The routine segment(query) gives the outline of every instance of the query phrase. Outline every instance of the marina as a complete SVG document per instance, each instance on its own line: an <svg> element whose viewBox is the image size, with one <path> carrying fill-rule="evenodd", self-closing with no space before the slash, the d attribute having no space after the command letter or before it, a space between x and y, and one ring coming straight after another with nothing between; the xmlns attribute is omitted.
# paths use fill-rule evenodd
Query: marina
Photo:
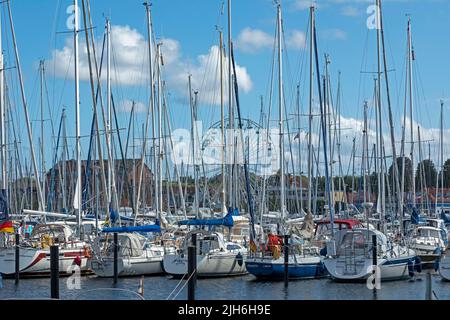
<svg viewBox="0 0 450 320"><path fill-rule="evenodd" d="M229 0L206 1L199 6L203 19L183 20L195 6L179 0L132 3L99 3L92 0L47 0L33 5L43 24L35 38L23 28L31 26L21 2L6 0L0 6L0 300L236 300L450 300L450 166L448 81L436 80L435 61L423 21L430 16L413 5L379 0L350 3L295 0L259 1L256 21L248 21L243 15L252 4ZM51 32L50 49L41 45L50 38L40 33ZM355 19L342 22L337 16ZM340 22L347 32L335 27ZM198 53L208 45L207 54ZM180 19L169 23L168 16ZM360 67L352 59L362 59ZM342 48L351 44L359 49Z"/></svg>

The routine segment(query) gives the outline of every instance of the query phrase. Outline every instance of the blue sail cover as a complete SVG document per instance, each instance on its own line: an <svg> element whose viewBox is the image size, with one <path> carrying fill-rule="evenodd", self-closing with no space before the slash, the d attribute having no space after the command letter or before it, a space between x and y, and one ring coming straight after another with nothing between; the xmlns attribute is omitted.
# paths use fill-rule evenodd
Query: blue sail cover
<svg viewBox="0 0 450 320"><path fill-rule="evenodd" d="M425 222L420 216L416 208L413 208L411 218L411 223L417 225Z"/></svg>
<svg viewBox="0 0 450 320"><path fill-rule="evenodd" d="M441 213L441 219L444 221L445 225L449 225L450 223L450 219L447 214L443 211Z"/></svg>
<svg viewBox="0 0 450 320"><path fill-rule="evenodd" d="M0 189L0 222L6 221L9 220L9 216L8 211L9 207L8 206L8 202L6 194L6 190L2 189L1 191Z"/></svg>
<svg viewBox="0 0 450 320"><path fill-rule="evenodd" d="M232 227L234 224L232 216L232 212L229 212L224 218L220 219L200 219L184 220L179 222L179 225L199 225L214 226L221 225L229 227Z"/></svg>
<svg viewBox="0 0 450 320"><path fill-rule="evenodd" d="M118 233L139 232L161 232L161 229L159 225L155 224L155 225L134 226L113 227L105 228L102 229L102 232L109 233Z"/></svg>

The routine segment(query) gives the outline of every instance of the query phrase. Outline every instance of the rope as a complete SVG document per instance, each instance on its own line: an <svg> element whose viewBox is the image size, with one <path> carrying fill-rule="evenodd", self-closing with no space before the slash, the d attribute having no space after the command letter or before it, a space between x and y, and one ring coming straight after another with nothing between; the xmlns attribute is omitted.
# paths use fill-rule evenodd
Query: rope
<svg viewBox="0 0 450 320"><path fill-rule="evenodd" d="M181 292L192 277L197 271L197 269L194 269L194 270L189 277L185 282L184 285L183 285L175 296L173 296L172 300L175 300L176 298ZM166 300L169 300L170 295L176 290L176 287L168 297ZM178 288L178 286L181 282L186 274L185 274L178 284L177 286Z"/></svg>

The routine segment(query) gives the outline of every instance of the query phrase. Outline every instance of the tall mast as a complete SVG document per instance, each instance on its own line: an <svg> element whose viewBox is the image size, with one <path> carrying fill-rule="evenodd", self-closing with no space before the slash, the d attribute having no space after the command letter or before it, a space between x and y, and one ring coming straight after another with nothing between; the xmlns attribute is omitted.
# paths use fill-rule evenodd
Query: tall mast
<svg viewBox="0 0 450 320"><path fill-rule="evenodd" d="M443 100L441 100L440 121L440 151L441 171L441 209L442 211L444 200L444 166L443 147L443 116L444 104Z"/></svg>
<svg viewBox="0 0 450 320"><path fill-rule="evenodd" d="M191 74L188 78L189 95L191 114L191 134L192 156L194 172L195 187L194 194L194 202L192 208L198 217L199 200L198 189L198 180L196 164L196 138L195 131L196 122L195 124L196 119L195 104L192 97Z"/></svg>
<svg viewBox="0 0 450 320"><path fill-rule="evenodd" d="M8 12L9 16L12 37L14 48L15 57L19 80L21 93L22 103L24 110L25 120L26 124L30 150L32 163L35 179L38 196L39 210L42 211L44 210L44 203L42 191L40 181L39 172L34 150L32 132L28 110L25 92L23 79L22 72L18 50L15 33L10 4L10 1L7 1Z"/></svg>
<svg viewBox="0 0 450 320"><path fill-rule="evenodd" d="M413 101L414 103L413 96L413 67L412 63L413 59L412 36L411 29L411 20L409 17L408 22L408 61L409 95L409 101L410 109L409 107L410 115L410 125L411 149L410 154L412 166L411 176L412 186L412 199L413 209L416 205L416 192L414 174L414 132L413 127L414 129L413 122Z"/></svg>
<svg viewBox="0 0 450 320"><path fill-rule="evenodd" d="M232 72L231 49L232 37L231 33L232 29L231 10L231 0L228 0L228 104L229 108L228 112L229 122L228 127L229 131L228 136L228 148L227 153L231 156L226 156L229 163L229 170L228 174L229 178L228 187L228 196L229 207L234 207L233 192L233 177L234 173L233 166L234 161L231 159L234 159L233 155L234 153L234 114L233 105L232 82Z"/></svg>
<svg viewBox="0 0 450 320"><path fill-rule="evenodd" d="M314 11L315 9L313 5L310 8L310 71L309 78L310 76L309 83L310 81L309 88L309 116L308 147L308 203L307 207L308 213L311 213L312 192L311 187L312 189L312 164L313 160L312 147L312 112L313 90L313 66L314 38L314 34L315 30L314 25L315 24L314 17Z"/></svg>
<svg viewBox="0 0 450 320"><path fill-rule="evenodd" d="M283 101L283 79L282 68L282 42L281 38L282 34L282 23L281 6L280 1L277 5L278 39L278 70L279 108L279 126L280 134L279 132L280 164L280 204L281 216L283 220L286 214L285 191L284 161L284 124Z"/></svg>
<svg viewBox="0 0 450 320"><path fill-rule="evenodd" d="M367 178L368 168L366 167L368 154L368 141L367 114L368 104L366 100L364 103L364 119L363 140L363 156L362 160L363 174L363 193L364 203L368 202L367 195Z"/></svg>
<svg viewBox="0 0 450 320"><path fill-rule="evenodd" d="M79 19L78 4L78 0L74 0L74 15L75 19L74 24L74 62L75 84L75 99L76 133L76 152L77 172L76 185L81 187L81 156L80 133L80 114L79 79L79 52L78 43L79 39L78 35L79 29ZM77 216L78 230L80 230L81 224L81 192L77 192L75 202L76 200L76 212Z"/></svg>
<svg viewBox="0 0 450 320"><path fill-rule="evenodd" d="M152 27L150 5L149 3L145 2L144 5L146 7L147 27L148 56L150 85L150 89L149 108L147 109L146 116L144 134L139 175L137 191L137 197L135 200L135 217L137 217L138 211L138 206L137 204L140 198L141 192L141 187L142 183L146 149L147 139L148 134L149 120L150 113L152 113L152 117L154 117L153 113L154 109L154 96L153 69L152 65L153 61L152 42ZM153 137L154 139L154 125L153 127ZM154 142L155 140L153 139L153 146L155 146ZM155 152L155 148L153 148L153 152ZM157 196L156 193L155 191L155 196ZM154 174L156 171L154 169Z"/></svg>
<svg viewBox="0 0 450 320"><path fill-rule="evenodd" d="M222 206L222 211L225 215L227 213L226 200L226 195L225 191L226 187L225 168L225 132L224 97L223 71L223 58L224 54L223 49L223 35L222 31L219 31L220 37L219 60L220 58L220 90L221 112L221 141L222 145L221 152L221 164L222 186L221 194Z"/></svg>
<svg viewBox="0 0 450 320"><path fill-rule="evenodd" d="M6 109L4 89L4 67L2 43L2 29L1 14L0 16L0 112L1 146L1 152L2 170L1 168L2 174L1 181L2 185L2 189L5 193L7 189L7 163L6 140L6 130L5 123Z"/></svg>
<svg viewBox="0 0 450 320"><path fill-rule="evenodd" d="M157 66L158 76L157 80L158 94L158 150L159 154L158 159L158 193L159 191L158 199L159 203L158 204L158 213L161 214L163 208L162 187L162 173L163 153L162 142L163 144L162 135L163 135L162 130L162 97L161 74L161 65L162 61L161 50L161 43L158 43L157 48Z"/></svg>
<svg viewBox="0 0 450 320"><path fill-rule="evenodd" d="M380 208L380 220L384 219L385 211L385 181L384 166L383 147L384 141L383 137L382 116L382 109L381 86L381 79L382 75L381 64L381 60L382 56L381 51L381 32L380 23L381 11L380 4L379 0L376 0L377 4L378 11L377 22L377 77L376 90L377 112L377 127L378 139L377 143L378 147L378 155L379 159L378 164L379 164L378 181L379 196L378 199L381 203L379 206L377 203L377 208ZM395 157L393 160L393 164L397 163Z"/></svg>
<svg viewBox="0 0 450 320"><path fill-rule="evenodd" d="M106 87L107 93L106 91L107 99L107 116L108 116L106 128L106 139L107 143L111 146L111 140L112 136L111 132L112 120L111 95L111 28L110 21L107 17L106 22L106 32L107 38L106 36L107 48L107 72ZM107 180L108 188L108 201L111 202L112 198L112 187L113 163L112 154L108 154L108 182Z"/></svg>
<svg viewBox="0 0 450 320"><path fill-rule="evenodd" d="M43 204L44 208L46 208L45 201L46 178L45 173L45 167L44 144L44 103L43 99L44 83L44 62L42 59L40 62L40 103L41 127L40 125L41 133L40 141L41 161L42 186L43 199L44 203Z"/></svg>
<svg viewBox="0 0 450 320"><path fill-rule="evenodd" d="M297 111L298 131L298 160L300 183L299 187L300 189L300 212L302 213L304 212L303 207L303 190L302 181L303 183L302 174L303 174L302 169L301 148L301 140L300 136L301 128L301 123L300 92L300 85L297 85L297 92L296 90L297 96L296 102L297 106Z"/></svg>

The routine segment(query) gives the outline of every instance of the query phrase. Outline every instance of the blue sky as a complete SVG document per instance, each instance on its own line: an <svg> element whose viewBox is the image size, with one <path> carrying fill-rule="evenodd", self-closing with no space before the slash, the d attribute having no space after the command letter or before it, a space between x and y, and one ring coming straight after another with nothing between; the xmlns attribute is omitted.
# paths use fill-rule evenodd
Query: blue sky
<svg viewBox="0 0 450 320"><path fill-rule="evenodd" d="M416 60L416 102L415 119L425 128L439 128L439 99L450 97L449 91L450 85L449 77L450 27L449 23L450 1L429 0L421 1L385 0L383 6L387 53L392 91L393 110L397 131L401 124L404 89L407 13L411 16L413 27L413 38ZM335 91L338 70L342 72L343 103L341 107L342 115L350 126L355 123L350 120L362 119L362 103L372 98L373 86L372 75L360 72L376 71L375 42L376 31L367 29L367 8L374 1L354 0L318 0L316 17L320 55L329 54L332 62L330 68ZM189 111L183 85L187 91L187 73L182 66L197 76L198 91L209 90L200 78L211 70L203 68L200 56L207 56L213 46L218 44L216 25L223 26L226 35L226 15L221 15L222 0L155 0L152 7L154 31L157 39L163 39L163 53L168 44L177 44L173 67L168 66L166 83L170 96L173 127L188 127ZM244 116L259 120L259 95L267 96L273 47L269 40L274 35L275 29L276 8L272 0L239 0L232 3L236 63L245 70L250 84L241 91L241 102ZM37 78L37 67L40 59L55 62L52 56L55 50L61 52L65 46L70 46L70 34L66 33L67 8L73 2L65 0L15 0L11 3L31 116L36 120L39 114ZM297 0L283 0L283 20L287 47L285 51L285 88L288 99L288 108L292 108L291 94L300 80L302 104L306 106L307 74L298 67L307 63L307 50L290 38L296 31L298 36L307 32L309 1ZM91 0L96 37L101 40L104 30L104 15L109 15L113 26L129 27L128 32L146 37L145 11L141 0L122 1ZM69 135L73 135L73 82L70 78L65 80L49 66L47 78L55 124L62 105L67 106ZM136 100L145 105L149 91L142 85L122 85L113 81L113 90L118 102ZM91 100L88 83L83 82L81 96L83 122L81 134L88 134L91 120L90 104ZM206 124L220 119L219 107L203 105L200 112ZM250 31L246 35L259 35L263 41L251 49L255 42L244 37L244 30ZM5 58L9 65L14 65L12 53L4 42ZM123 111L119 115L122 127L126 126L129 114ZM2 5L2 23L7 22L6 7ZM350 130L345 134L349 142L356 131ZM450 123L450 113L446 107L445 123ZM19 100L15 99L19 112L22 111ZM4 38L10 30L3 28ZM21 126L23 141L26 133ZM49 125L45 133L50 136ZM435 130L429 130L429 134L436 134ZM84 37L80 37L80 43L84 43ZM143 112L137 116L143 118Z"/></svg>

